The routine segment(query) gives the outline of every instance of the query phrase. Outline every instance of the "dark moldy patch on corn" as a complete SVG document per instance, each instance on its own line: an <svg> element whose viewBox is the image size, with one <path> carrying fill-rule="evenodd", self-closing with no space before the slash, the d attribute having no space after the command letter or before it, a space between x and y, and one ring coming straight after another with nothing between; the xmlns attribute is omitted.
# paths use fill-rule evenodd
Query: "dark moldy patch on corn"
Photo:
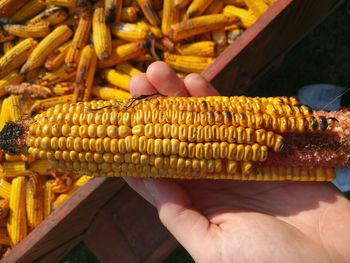
<svg viewBox="0 0 350 263"><path fill-rule="evenodd" d="M26 149L26 147L24 141L25 129L23 125L20 123L11 121L6 123L3 129L0 133L0 147L4 152L9 154L12 155L17 155L23 153Z"/></svg>

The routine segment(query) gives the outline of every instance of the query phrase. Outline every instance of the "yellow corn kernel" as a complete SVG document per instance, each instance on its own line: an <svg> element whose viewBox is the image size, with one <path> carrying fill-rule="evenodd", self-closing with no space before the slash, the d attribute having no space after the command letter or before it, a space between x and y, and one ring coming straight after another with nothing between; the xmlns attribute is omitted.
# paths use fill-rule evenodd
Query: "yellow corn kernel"
<svg viewBox="0 0 350 263"><path fill-rule="evenodd" d="M54 194L52 190L52 187L54 180L49 180L45 182L44 189L44 218L47 218L51 213L52 209L52 205L54 201Z"/></svg>
<svg viewBox="0 0 350 263"><path fill-rule="evenodd" d="M126 7L122 8L121 16L120 21L132 23L137 21L139 12L139 8L130 6L132 7Z"/></svg>
<svg viewBox="0 0 350 263"><path fill-rule="evenodd" d="M48 22L52 25L57 25L61 23L67 19L68 15L67 11L64 8L56 6L53 6L46 9L42 12L27 22L27 24L36 24L40 22Z"/></svg>
<svg viewBox="0 0 350 263"><path fill-rule="evenodd" d="M130 98L132 97L130 93L125 91L124 90L110 87L100 86L94 86L92 91L94 96L95 96L98 98L105 100L110 100L119 99Z"/></svg>
<svg viewBox="0 0 350 263"><path fill-rule="evenodd" d="M77 5L78 0L42 0L42 2L49 6L51 5L67 7L71 8L75 8Z"/></svg>
<svg viewBox="0 0 350 263"><path fill-rule="evenodd" d="M64 63L61 67L54 71L50 72L46 72L42 75L39 76L35 83L40 85L47 86L56 84L62 82L66 81L70 81L74 79L76 75L76 69L68 67Z"/></svg>
<svg viewBox="0 0 350 263"><path fill-rule="evenodd" d="M125 44L115 47L110 58L104 61L98 61L98 67L101 68L105 68L117 65L117 64L130 60L137 58L144 54L150 42L147 39L146 41L134 42L126 44Z"/></svg>
<svg viewBox="0 0 350 263"><path fill-rule="evenodd" d="M137 0L137 2L142 10L146 18L151 25L155 26L159 26L161 22L155 9L154 8L151 0Z"/></svg>
<svg viewBox="0 0 350 263"><path fill-rule="evenodd" d="M128 41L132 42L133 41L137 41L144 40L150 38L152 34L148 29L143 27L139 24L127 23L120 22L115 24L111 27L111 30L112 34L118 38Z"/></svg>
<svg viewBox="0 0 350 263"><path fill-rule="evenodd" d="M76 181L75 181L73 185L71 190L70 190L66 193L64 193L58 196L52 205L53 210L55 210L60 206L67 200L68 200L71 195L81 187L88 182L91 178L90 176L82 176Z"/></svg>
<svg viewBox="0 0 350 263"><path fill-rule="evenodd" d="M6 219L8 217L9 211L9 201L4 199L0 200L0 220Z"/></svg>
<svg viewBox="0 0 350 263"><path fill-rule="evenodd" d="M216 14L212 15L205 15L186 20L176 24L172 25L169 30L169 38L176 42L193 36L198 35L212 31L220 29L226 26L234 24L237 22L237 18L233 16L228 16L221 14Z"/></svg>
<svg viewBox="0 0 350 263"><path fill-rule="evenodd" d="M11 243L13 246L20 242L27 234L27 230L26 207L26 190L25 188L26 180L24 176L20 176L13 178L11 189L9 206L10 212L7 227Z"/></svg>
<svg viewBox="0 0 350 263"><path fill-rule="evenodd" d="M31 37L35 38L39 38L44 37L50 33L49 23L47 22L41 22L43 23L38 23L34 25L30 25L12 24L4 25L3 27L5 31L12 35L22 38L31 38Z"/></svg>
<svg viewBox="0 0 350 263"><path fill-rule="evenodd" d="M79 16L80 17L78 25L74 35L72 43L68 50L66 55L65 62L69 67L76 67L78 64L80 53L84 46L86 45L91 32L92 16L92 12L89 8L85 8L81 13Z"/></svg>
<svg viewBox="0 0 350 263"><path fill-rule="evenodd" d="M9 17L16 13L16 11L20 9L23 5L25 5L28 0L19 1L17 0L1 0L0 3L0 11L1 17Z"/></svg>
<svg viewBox="0 0 350 263"><path fill-rule="evenodd" d="M6 94L7 93L6 88L9 85L15 85L20 83L23 81L24 77L23 75L19 74L17 70L14 70L0 80L0 96L2 96Z"/></svg>
<svg viewBox="0 0 350 263"><path fill-rule="evenodd" d="M70 94L69 95L59 96L41 100L37 100L32 106L30 111L33 113L36 113L47 109L54 106L54 105L66 103L71 103L75 101L75 99L74 95ZM0 119L1 121L1 117Z"/></svg>
<svg viewBox="0 0 350 263"><path fill-rule="evenodd" d="M248 10L231 5L226 5L223 10L223 14L234 17L238 17L240 20L244 28L248 28L256 21L256 17Z"/></svg>
<svg viewBox="0 0 350 263"><path fill-rule="evenodd" d="M248 7L256 17L260 17L268 8L269 6L262 0L244 0L246 4Z"/></svg>
<svg viewBox="0 0 350 263"><path fill-rule="evenodd" d="M4 129L3 128L6 122L11 121L11 116L9 112L10 108L10 102L9 98L5 98L2 103L1 105L0 120L0 129Z"/></svg>
<svg viewBox="0 0 350 263"><path fill-rule="evenodd" d="M2 78L7 75L12 71L17 68L25 62L30 55L32 51L35 47L37 43L34 39L30 38L29 38L22 41L9 50L5 55L0 58L0 78Z"/></svg>
<svg viewBox="0 0 350 263"><path fill-rule="evenodd" d="M131 76L132 76L142 73L142 71L141 71L137 68L133 67L131 64L127 63L121 63L116 66L116 70L117 69L126 73Z"/></svg>
<svg viewBox="0 0 350 263"><path fill-rule="evenodd" d="M176 46L176 50L179 54L184 55L200 56L207 57L214 57L215 55L215 43L212 41L200 41L202 42L197 42L181 45L177 47Z"/></svg>
<svg viewBox="0 0 350 263"><path fill-rule="evenodd" d="M28 226L33 229L43 221L44 217L44 184L43 179L39 174L34 174L29 177L29 179L26 184L26 210Z"/></svg>
<svg viewBox="0 0 350 263"><path fill-rule="evenodd" d="M109 26L106 24L104 12L104 8L100 7L97 7L94 11L92 24L93 36L93 40L96 53L97 56L99 60L104 60L108 59L111 55L112 51L112 45L111 34Z"/></svg>
<svg viewBox="0 0 350 263"><path fill-rule="evenodd" d="M53 50L54 50L64 43L70 38L73 33L69 27L65 25L62 25L57 27L38 44L34 49L21 69L21 74L25 73L30 70L44 65L45 61Z"/></svg>
<svg viewBox="0 0 350 263"><path fill-rule="evenodd" d="M94 77L97 63L97 57L95 51L93 47L88 44L82 51L81 57L77 71L76 80L76 84L75 88L74 95L77 101L86 101L90 99Z"/></svg>
<svg viewBox="0 0 350 263"><path fill-rule="evenodd" d="M173 54L165 52L164 55L164 61L176 70L183 72L195 72L199 73L203 71L207 68L213 63L214 59L212 58L206 57L186 56Z"/></svg>
<svg viewBox="0 0 350 263"><path fill-rule="evenodd" d="M106 23L108 24L112 24L116 22L119 22L121 17L122 11L122 0L105 0L105 11Z"/></svg>
<svg viewBox="0 0 350 263"><path fill-rule="evenodd" d="M4 179L2 178L0 178L0 197L6 200L9 200L10 198L11 188L11 184Z"/></svg>
<svg viewBox="0 0 350 263"><path fill-rule="evenodd" d="M40 12L45 9L46 5L41 2L41 0L31 0L22 7L11 17L11 21L14 23L19 23L23 22L36 15Z"/></svg>
<svg viewBox="0 0 350 263"><path fill-rule="evenodd" d="M214 0L193 0L189 6L187 10L186 15L189 18L193 18L193 17L201 15L205 10L213 1Z"/></svg>
<svg viewBox="0 0 350 263"><path fill-rule="evenodd" d="M129 85L131 78L127 73L125 73L122 71L114 69L106 69L102 71L102 75L105 80L111 84L116 86L124 90L129 91Z"/></svg>
<svg viewBox="0 0 350 263"><path fill-rule="evenodd" d="M4 228L4 226L1 226L0 229L0 245L3 246L10 246L11 244L8 234L8 232L6 228L6 223Z"/></svg>
<svg viewBox="0 0 350 263"><path fill-rule="evenodd" d="M65 61L68 51L71 47L72 43L72 41L68 41L58 48L51 54L49 56L46 60L45 63L45 68L50 71L53 71L58 69L62 66Z"/></svg>

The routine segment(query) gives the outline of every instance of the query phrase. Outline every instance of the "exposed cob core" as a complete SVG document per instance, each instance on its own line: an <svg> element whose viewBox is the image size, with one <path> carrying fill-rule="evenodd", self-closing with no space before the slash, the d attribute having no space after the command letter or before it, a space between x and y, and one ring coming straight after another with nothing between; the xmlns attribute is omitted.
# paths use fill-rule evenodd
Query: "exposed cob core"
<svg viewBox="0 0 350 263"><path fill-rule="evenodd" d="M49 164L58 170L98 176L120 176L159 177L197 179L201 178L249 180L288 180L319 181L332 180L335 175L334 168L348 166L350 162L348 147L345 142L348 131L345 113L340 113L336 116L325 113L313 113L307 106L299 104L295 98L282 97L260 98L215 96L198 98L189 97L147 97L110 101L95 101L70 104L61 104L37 115L30 120L7 124L0 135L1 149L10 154L26 151L35 159L47 159ZM17 131L14 137L4 141L4 136L11 134L11 130Z"/></svg>

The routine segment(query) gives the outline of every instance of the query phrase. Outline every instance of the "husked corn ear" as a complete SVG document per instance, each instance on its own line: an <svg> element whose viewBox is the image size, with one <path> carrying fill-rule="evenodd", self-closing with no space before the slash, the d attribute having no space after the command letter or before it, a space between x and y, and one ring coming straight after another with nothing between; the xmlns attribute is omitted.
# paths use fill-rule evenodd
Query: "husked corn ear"
<svg viewBox="0 0 350 263"><path fill-rule="evenodd" d="M215 43L212 41L199 41L201 42L196 42L182 45L177 47L176 50L179 54L184 55L194 56L213 57L215 56Z"/></svg>
<svg viewBox="0 0 350 263"><path fill-rule="evenodd" d="M49 99L38 100L32 105L31 109L31 113L36 113L47 109L54 106L55 105L63 103L67 103L74 102L75 100L75 96L71 94L67 95L65 95L56 97L48 98Z"/></svg>
<svg viewBox="0 0 350 263"><path fill-rule="evenodd" d="M28 0L24 0L20 1L16 0L1 0L0 3L0 17L9 17L16 13L16 11L20 9L23 5L25 5Z"/></svg>
<svg viewBox="0 0 350 263"><path fill-rule="evenodd" d="M98 68L105 68L117 65L117 64L130 60L135 59L139 57L144 54L150 43L148 40L144 40L146 41L135 42L124 44L121 45L114 48L110 57L106 60L102 61L98 61Z"/></svg>
<svg viewBox="0 0 350 263"><path fill-rule="evenodd" d="M0 96L2 96L6 94L7 93L6 88L9 85L15 85L20 83L24 80L24 76L20 74L19 73L17 70L14 70L0 80Z"/></svg>
<svg viewBox="0 0 350 263"><path fill-rule="evenodd" d="M269 6L262 0L244 0L249 9L251 10L253 14L257 17L261 16L268 8Z"/></svg>
<svg viewBox="0 0 350 263"><path fill-rule="evenodd" d="M7 227L11 243L13 246L20 242L27 234L27 230L26 207L26 187L25 189L26 180L24 176L20 176L13 178L12 183L10 198L9 206L10 212Z"/></svg>
<svg viewBox="0 0 350 263"><path fill-rule="evenodd" d="M164 61L176 70L183 72L189 72L187 73L195 72L199 73L206 69L207 67L213 63L214 59L212 58L206 57L190 56L178 55L165 52L164 55Z"/></svg>
<svg viewBox="0 0 350 263"><path fill-rule="evenodd" d="M78 0L40 0L44 3L49 6L50 5L62 6L64 7L75 8L77 5Z"/></svg>
<svg viewBox="0 0 350 263"><path fill-rule="evenodd" d="M174 0L174 8L182 8L189 4L191 1L192 0Z"/></svg>
<svg viewBox="0 0 350 263"><path fill-rule="evenodd" d="M106 23L105 19L104 8L100 7L97 7L94 11L92 24L93 34L93 40L96 53L96 54L99 59L100 60L104 60L108 59L111 55L112 51L112 44L110 28L109 27Z"/></svg>
<svg viewBox="0 0 350 263"><path fill-rule="evenodd" d="M56 95L64 95L71 94L75 88L75 86L76 84L72 82L62 82L60 83L55 85L52 89L53 93Z"/></svg>
<svg viewBox="0 0 350 263"><path fill-rule="evenodd" d="M223 10L223 14L234 17L238 17L245 28L249 28L256 20L257 19L251 12L251 11L231 5L226 5Z"/></svg>
<svg viewBox="0 0 350 263"><path fill-rule="evenodd" d="M20 97L18 96L10 96L7 98L8 102L8 108L10 116L10 118L12 121L16 121L20 119L21 119L21 108Z"/></svg>
<svg viewBox="0 0 350 263"><path fill-rule="evenodd" d="M75 181L73 185L71 190L70 190L66 193L64 193L58 196L52 205L52 209L55 210L60 206L67 200L68 200L71 195L81 187L88 182L91 178L90 176L82 176L76 181Z"/></svg>
<svg viewBox="0 0 350 263"><path fill-rule="evenodd" d="M139 24L133 23L127 23L119 22L121 23L114 24L111 28L112 34L117 37L124 40L132 42L133 41L137 41L144 40L150 38L152 34L148 29L143 27Z"/></svg>
<svg viewBox="0 0 350 263"><path fill-rule="evenodd" d="M35 83L40 85L47 86L57 84L64 81L70 81L74 79L76 75L77 70L74 68L68 67L67 65L63 64L57 69L53 71L49 72L48 71L41 75L36 79Z"/></svg>
<svg viewBox="0 0 350 263"><path fill-rule="evenodd" d="M25 62L30 55L33 50L36 46L37 42L32 38L27 38L16 45L12 48L4 55L0 58L0 78L1 78L7 75L12 71L17 68Z"/></svg>
<svg viewBox="0 0 350 263"><path fill-rule="evenodd" d="M44 65L45 61L53 50L57 48L69 39L73 33L71 29L66 25L62 25L57 27L48 35L42 40L40 42L34 49L29 56L25 64L22 66L21 71L22 74L30 70Z"/></svg>
<svg viewBox="0 0 350 263"><path fill-rule="evenodd" d="M72 45L72 41L67 41L67 42L58 48L51 54L49 56L45 62L45 68L50 71L53 71L58 69L62 66L65 61L68 51L71 47ZM67 65L72 65L70 64L66 62Z"/></svg>
<svg viewBox="0 0 350 263"><path fill-rule="evenodd" d="M207 14L217 14L221 12L224 5L224 1L222 0L215 0L217 1L212 1L212 2L205 11L204 13Z"/></svg>
<svg viewBox="0 0 350 263"><path fill-rule="evenodd" d="M132 66L131 64L127 63L121 63L116 66L116 70L117 69L126 73L131 76L133 76L141 73L143 72L138 69Z"/></svg>
<svg viewBox="0 0 350 263"><path fill-rule="evenodd" d="M94 86L92 92L95 97L105 100L110 100L119 99L130 98L132 97L130 93L124 90L116 88L101 86Z"/></svg>
<svg viewBox="0 0 350 263"><path fill-rule="evenodd" d="M28 167L27 163L23 161L17 161L15 162L4 162L3 165L3 170L2 175L7 178L14 177L22 176L26 176L29 175L30 171L27 169Z"/></svg>
<svg viewBox="0 0 350 263"><path fill-rule="evenodd" d="M175 8L175 0L164 0L163 3L163 14L161 26L162 33L166 35L168 34L169 27L173 24L178 22L180 13Z"/></svg>
<svg viewBox="0 0 350 263"><path fill-rule="evenodd" d="M57 25L61 23L67 19L68 18L68 14L66 10L64 8L57 6L53 6L46 9L30 20L27 24L36 24L40 22L48 22L52 25Z"/></svg>
<svg viewBox="0 0 350 263"><path fill-rule="evenodd" d="M43 180L44 180L41 176L37 174L32 174L26 184L26 210L28 226L32 229L34 228L42 222L44 218L44 184Z"/></svg>
<svg viewBox="0 0 350 263"><path fill-rule="evenodd" d="M89 8L84 8L81 13L78 25L74 35L72 43L69 48L66 55L65 62L68 66L72 67L76 67L78 64L80 53L84 46L86 45L91 32L92 16L92 10Z"/></svg>
<svg viewBox="0 0 350 263"><path fill-rule="evenodd" d="M23 6L11 17L11 21L15 23L19 23L23 22L36 15L40 12L45 9L46 5L41 2L41 0L28 0L30 1Z"/></svg>
<svg viewBox="0 0 350 263"><path fill-rule="evenodd" d="M2 220L8 216L9 212L9 202L7 198L7 200L3 199L1 200L0 201L0 220Z"/></svg>
<svg viewBox="0 0 350 263"><path fill-rule="evenodd" d="M44 37L50 33L49 23L47 22L43 22L34 25L30 25L12 24L4 25L3 27L5 31L12 35L22 38L32 38L30 37L37 38Z"/></svg>
<svg viewBox="0 0 350 263"><path fill-rule="evenodd" d="M10 183L5 180L6 179L1 178L0 181L0 197L4 199L4 200L8 200L10 199L11 185Z"/></svg>
<svg viewBox="0 0 350 263"><path fill-rule="evenodd" d="M186 15L189 18L193 18L193 17L201 15L205 10L213 1L214 0L193 0L189 6L187 10Z"/></svg>
<svg viewBox="0 0 350 263"><path fill-rule="evenodd" d="M92 88L96 67L97 61L97 57L94 49L92 45L87 45L83 50L81 56L78 68L77 70L76 83L74 94L77 101L88 101L91 95Z"/></svg>
<svg viewBox="0 0 350 263"><path fill-rule="evenodd" d="M112 84L124 90L129 91L129 85L131 78L129 75L119 70L113 69L106 69L102 71L102 75L105 80L111 84Z"/></svg>
<svg viewBox="0 0 350 263"><path fill-rule="evenodd" d="M120 19L122 14L122 0L105 0L105 11L106 23L108 24L112 24L116 22L119 22Z"/></svg>
<svg viewBox="0 0 350 263"><path fill-rule="evenodd" d="M120 176L124 175L129 171L134 175L140 173L146 176L162 177L169 168L175 178L224 178L272 180L261 166L267 159L270 153L281 152L284 146L284 133L321 132L327 128L327 118L313 116L307 106L299 106L297 99L284 97L266 98L251 98L239 97L168 98L128 99L117 101L96 101L73 104L58 105L34 117L35 121L29 126L29 134L26 139L29 154L35 159L48 159L51 166L59 170L89 175ZM324 176L330 171L323 167L317 176L310 170L310 180L329 180L330 176ZM271 169L282 176L285 168L276 167ZM292 180L299 180L292 171Z"/></svg>
<svg viewBox="0 0 350 263"><path fill-rule="evenodd" d="M153 6L152 1L150 0L137 0L137 2L142 10L146 18L151 25L155 26L159 26L161 22L155 9Z"/></svg>
<svg viewBox="0 0 350 263"><path fill-rule="evenodd" d="M237 23L237 17L231 15L227 16L223 14L216 14L212 15L205 15L186 20L176 24L172 25L169 30L169 38L176 42L193 36L198 35L205 33L223 28L223 27Z"/></svg>
<svg viewBox="0 0 350 263"><path fill-rule="evenodd" d="M50 214L52 210L52 206L54 199L54 194L52 190L52 187L54 180L48 180L45 182L44 189L44 218L48 217Z"/></svg>
<svg viewBox="0 0 350 263"><path fill-rule="evenodd" d="M3 43L3 53L6 54L9 50L15 46L15 44L13 40L12 41L8 41Z"/></svg>

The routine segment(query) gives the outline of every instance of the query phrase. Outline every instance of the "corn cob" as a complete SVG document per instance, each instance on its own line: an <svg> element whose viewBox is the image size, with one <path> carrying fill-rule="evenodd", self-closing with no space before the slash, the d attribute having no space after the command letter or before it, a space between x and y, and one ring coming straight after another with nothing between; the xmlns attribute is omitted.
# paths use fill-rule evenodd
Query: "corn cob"
<svg viewBox="0 0 350 263"><path fill-rule="evenodd" d="M122 11L122 0L105 0L105 19L107 24L112 24L119 21L121 17Z"/></svg>
<svg viewBox="0 0 350 263"><path fill-rule="evenodd" d="M180 13L174 8L175 4L175 0L164 0L163 5L163 14L161 26L162 33L166 35L168 34L169 27L173 24L179 22L179 17Z"/></svg>
<svg viewBox="0 0 350 263"><path fill-rule="evenodd" d="M200 56L209 57L214 57L215 55L215 43L212 41L202 41L200 42L185 44L177 47L176 50L179 54L184 55Z"/></svg>
<svg viewBox="0 0 350 263"><path fill-rule="evenodd" d="M72 41L67 41L67 42L58 48L51 54L49 56L45 62L45 68L50 71L53 71L59 69L63 64L72 45ZM73 64L68 64L67 62L65 63L69 66Z"/></svg>
<svg viewBox="0 0 350 263"><path fill-rule="evenodd" d="M40 85L27 83L26 84L25 82L18 85L9 85L4 89L9 93L14 95L18 95L23 94L28 95L32 98L46 98L51 96L52 95L52 91L48 88Z"/></svg>
<svg viewBox="0 0 350 263"><path fill-rule="evenodd" d="M55 70L51 72L46 72L42 75L39 76L35 83L44 86L57 84L61 82L66 81L73 80L76 75L76 69L74 68L69 67L64 64L63 65L56 70Z"/></svg>
<svg viewBox="0 0 350 263"><path fill-rule="evenodd" d="M78 0L42 0L42 2L49 6L52 5L65 7L74 8L78 5L77 4Z"/></svg>
<svg viewBox="0 0 350 263"><path fill-rule="evenodd" d="M39 174L34 174L29 177L29 179L26 184L26 210L28 226L32 229L34 228L42 222L44 218L44 188L43 179Z"/></svg>
<svg viewBox="0 0 350 263"><path fill-rule="evenodd" d="M224 0L224 5L232 5L243 8L247 8L246 4L244 0Z"/></svg>
<svg viewBox="0 0 350 263"><path fill-rule="evenodd" d="M112 26L111 29L112 34L118 38L128 41L132 42L133 41L139 41L144 40L150 38L152 34L148 29L143 27L139 24L131 23L125 23L121 22Z"/></svg>
<svg viewBox="0 0 350 263"><path fill-rule="evenodd" d="M17 161L15 162L5 162L3 163L3 167L2 176L9 178L13 177L14 178L20 176L26 176L30 174L30 171L26 168L28 168L28 164L26 162L22 161Z"/></svg>
<svg viewBox="0 0 350 263"><path fill-rule="evenodd" d="M16 13L16 11L20 9L23 5L25 5L28 0L24 0L20 1L16 0L0 0L0 17L9 17Z"/></svg>
<svg viewBox="0 0 350 263"><path fill-rule="evenodd" d="M182 8L189 4L191 1L192 0L175 0L174 3L174 8Z"/></svg>
<svg viewBox="0 0 350 263"><path fill-rule="evenodd" d="M0 220L2 220L8 216L9 212L9 201L4 199L0 200Z"/></svg>
<svg viewBox="0 0 350 263"><path fill-rule="evenodd" d="M41 111L46 110L51 107L57 104L73 102L75 99L74 95L69 94L69 95L60 96L58 97L54 97L46 99L36 101L31 107L31 111L30 109L31 114L36 114L36 113Z"/></svg>
<svg viewBox="0 0 350 263"><path fill-rule="evenodd" d="M3 45L3 53L6 54L9 50L15 46L15 45L14 41L6 41L8 42L4 42Z"/></svg>
<svg viewBox="0 0 350 263"><path fill-rule="evenodd" d="M136 42L125 44L118 46L114 49L110 58L104 61L98 61L98 68L103 68L110 67L129 60L140 57L141 55L145 53L147 47L148 48L150 44L150 43L147 39L146 41Z"/></svg>
<svg viewBox="0 0 350 263"><path fill-rule="evenodd" d="M98 7L94 10L92 26L93 32L93 37L94 45L97 57L101 60L105 60L109 58L112 52L112 44L110 28L109 27L106 23L104 13L104 8L100 7Z"/></svg>
<svg viewBox="0 0 350 263"><path fill-rule="evenodd" d="M153 6L151 0L137 0L137 2L142 10L146 18L151 25L155 26L159 26L161 23L156 11Z"/></svg>
<svg viewBox="0 0 350 263"><path fill-rule="evenodd" d="M268 8L269 6L262 0L244 0L249 9L251 10L253 14L257 17L261 16Z"/></svg>
<svg viewBox="0 0 350 263"><path fill-rule="evenodd" d="M183 72L197 72L199 73L206 69L208 66L212 64L214 60L212 58L206 57L190 56L178 55L165 52L164 55L164 61L176 70Z"/></svg>
<svg viewBox="0 0 350 263"><path fill-rule="evenodd" d="M4 199L5 200L9 200L10 198L11 188L11 184L4 179L0 179L0 197Z"/></svg>
<svg viewBox="0 0 350 263"><path fill-rule="evenodd" d="M44 65L45 61L53 50L54 50L64 43L69 39L73 32L69 27L65 25L59 26L48 35L36 46L32 52L24 65L22 66L21 71L22 74L30 70Z"/></svg>
<svg viewBox="0 0 350 263"><path fill-rule="evenodd" d="M10 211L9 218L7 225L7 228L9 235L11 243L14 246L19 242L27 235L26 208L25 202L26 202L25 186L26 182L25 177L19 176L12 180L12 184L11 191L9 206Z"/></svg>
<svg viewBox="0 0 350 263"><path fill-rule="evenodd" d="M236 16L228 16L221 14L217 14L213 15L205 15L186 20L177 24L172 25L169 30L169 38L176 42L186 38L216 30L226 26L231 25L237 22Z"/></svg>
<svg viewBox="0 0 350 263"><path fill-rule="evenodd" d="M12 24L4 25L3 27L5 31L12 35L22 38L28 38L32 37L35 38L39 38L44 37L50 33L49 23L47 22L41 22L43 23L38 23L34 25L28 25Z"/></svg>
<svg viewBox="0 0 350 263"><path fill-rule="evenodd" d="M143 72L138 69L132 66L131 64L127 63L121 63L116 66L116 70L117 69L124 72L129 75L132 76L142 73Z"/></svg>
<svg viewBox="0 0 350 263"><path fill-rule="evenodd" d="M54 193L52 192L52 188L53 180L49 180L45 182L44 189L44 218L48 217L50 214L52 209L52 205L54 200Z"/></svg>
<svg viewBox="0 0 350 263"><path fill-rule="evenodd" d="M55 85L52 89L53 93L58 96L63 95L71 94L75 88L75 83L71 82L62 82L60 83Z"/></svg>
<svg viewBox="0 0 350 263"><path fill-rule="evenodd" d="M213 1L214 0L193 0L189 6L186 13L187 18L193 18L193 17L201 15L205 10Z"/></svg>
<svg viewBox="0 0 350 263"><path fill-rule="evenodd" d="M116 86L124 90L129 91L129 85L131 78L129 75L119 70L111 69L106 69L102 71L102 75L105 80L111 84Z"/></svg>
<svg viewBox="0 0 350 263"><path fill-rule="evenodd" d="M1 78L7 75L12 71L17 68L25 62L30 55L32 51L35 47L36 46L36 42L33 38L29 38L22 41L11 49L3 56L0 59L0 78Z"/></svg>
<svg viewBox="0 0 350 263"><path fill-rule="evenodd" d="M0 80L0 96L2 96L6 94L7 93L6 88L9 85L13 85L18 84L22 82L24 78L23 75L20 75L17 70L14 70Z"/></svg>
<svg viewBox="0 0 350 263"><path fill-rule="evenodd" d="M33 18L26 23L29 24L36 24L40 22L47 22L51 24L52 25L57 25L61 23L67 19L68 18L68 14L63 7L54 6L49 8L48 8L43 11Z"/></svg>
<svg viewBox="0 0 350 263"><path fill-rule="evenodd" d="M94 96L101 99L106 100L122 99L127 98L131 98L131 96L129 92L123 91L125 90L110 87L100 86L94 86L92 90Z"/></svg>
<svg viewBox="0 0 350 263"><path fill-rule="evenodd" d="M71 195L77 190L91 179L91 177L87 176L81 176L73 185L71 190L58 196L56 200L53 202L52 206L53 210L55 210L60 206L67 200L68 200Z"/></svg>
<svg viewBox="0 0 350 263"><path fill-rule="evenodd" d="M215 0L217 1L213 1L208 7L205 11L204 14L217 14L221 12L224 5L224 1L222 0Z"/></svg>
<svg viewBox="0 0 350 263"><path fill-rule="evenodd" d="M122 8L122 9L120 21L134 23L132 22L136 22L138 18L139 9L136 7L126 7Z"/></svg>
<svg viewBox="0 0 350 263"><path fill-rule="evenodd" d="M244 28L248 28L256 21L256 17L249 11L242 8L239 8L235 6L231 5L226 5L223 10L223 14L230 16L237 17L239 17Z"/></svg>
<svg viewBox="0 0 350 263"><path fill-rule="evenodd" d="M27 3L20 9L11 17L11 21L14 23L19 23L23 22L36 15L40 12L45 9L45 4L42 3L41 0L31 0Z"/></svg>
<svg viewBox="0 0 350 263"><path fill-rule="evenodd" d="M96 67L97 61L97 57L95 51L93 47L88 45L83 49L77 72L76 80L76 84L74 92L74 96L76 97L76 101L85 101L89 100L91 94L92 88Z"/></svg>
<svg viewBox="0 0 350 263"><path fill-rule="evenodd" d="M79 23L74 35L72 43L68 50L65 60L65 63L70 67L76 67L78 64L80 54L81 50L87 43L89 36L90 36L92 20L92 11L88 8L84 8L80 15Z"/></svg>

